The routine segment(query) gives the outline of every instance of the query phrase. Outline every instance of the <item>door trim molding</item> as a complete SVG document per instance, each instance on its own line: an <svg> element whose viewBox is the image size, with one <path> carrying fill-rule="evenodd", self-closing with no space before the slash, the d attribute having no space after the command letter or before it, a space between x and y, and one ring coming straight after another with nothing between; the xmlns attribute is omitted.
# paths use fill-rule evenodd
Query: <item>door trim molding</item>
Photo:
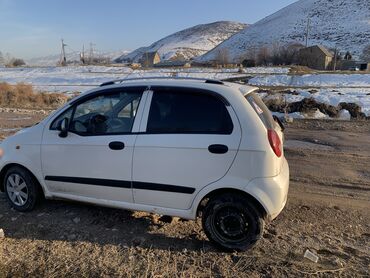
<svg viewBox="0 0 370 278"><path fill-rule="evenodd" d="M45 176L45 180L49 181L62 182L68 183L85 184L99 186L117 187L122 188L130 188L132 187L131 182L127 181L119 180L101 179L93 178L75 177L57 176Z"/></svg>
<svg viewBox="0 0 370 278"><path fill-rule="evenodd" d="M163 191L168 192L188 194L192 194L195 192L195 188L182 186L153 183L135 181L131 182L132 181L118 180L105 179L91 178L77 177L55 176L45 176L45 180L49 181L71 183L82 184L98 186L114 187L123 188L130 188L142 190Z"/></svg>

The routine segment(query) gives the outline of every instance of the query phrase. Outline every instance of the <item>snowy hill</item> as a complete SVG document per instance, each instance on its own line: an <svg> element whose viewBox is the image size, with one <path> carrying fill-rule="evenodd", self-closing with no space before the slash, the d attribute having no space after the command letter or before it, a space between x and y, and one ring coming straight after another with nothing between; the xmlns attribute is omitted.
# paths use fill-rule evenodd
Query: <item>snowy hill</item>
<svg viewBox="0 0 370 278"><path fill-rule="evenodd" d="M248 26L242 23L223 21L199 25L178 32L168 36L154 43L148 47L142 47L134 51L127 55L123 55L116 60L118 62L138 62L144 53L149 52L158 52L162 60L188 60L201 55L205 53L213 48L236 33Z"/></svg>
<svg viewBox="0 0 370 278"><path fill-rule="evenodd" d="M360 56L365 46L370 44L370 0L300 0L265 18L245 29L224 42L213 50L197 59L204 62L214 60L220 49L228 49L230 58L235 62L238 62L248 49L258 48L262 45L270 46L275 43L286 44L292 42L297 42L304 43L308 18L310 18L310 26L309 45L321 44L331 48L337 47L341 53L349 51L356 56Z"/></svg>
<svg viewBox="0 0 370 278"><path fill-rule="evenodd" d="M41 57L32 58L27 60L26 61L27 65L34 66L54 66L59 62L60 58L60 54L54 54L56 55L52 55ZM112 61L117 58L123 55L125 55L130 52L126 50L122 50L118 51L106 52L101 52L95 51L94 53L94 57L101 57L108 58ZM66 55L67 61L71 62L75 62L74 61L78 63L80 60L80 52L76 51L72 51L74 52L67 52ZM90 54L86 53L84 54L87 56Z"/></svg>

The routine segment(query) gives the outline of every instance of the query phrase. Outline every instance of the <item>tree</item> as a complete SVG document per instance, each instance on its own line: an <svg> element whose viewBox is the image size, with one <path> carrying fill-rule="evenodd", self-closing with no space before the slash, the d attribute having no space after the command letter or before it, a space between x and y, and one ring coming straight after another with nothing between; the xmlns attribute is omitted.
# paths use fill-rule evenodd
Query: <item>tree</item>
<svg viewBox="0 0 370 278"><path fill-rule="evenodd" d="M350 52L348 51L347 51L344 57L344 60L352 60L352 56Z"/></svg>
<svg viewBox="0 0 370 278"><path fill-rule="evenodd" d="M17 67L26 65L26 64L23 59L16 58L12 58L11 60L10 58L10 61L6 63L6 67Z"/></svg>
<svg viewBox="0 0 370 278"><path fill-rule="evenodd" d="M370 44L365 47L361 56L361 59L365 62L370 62Z"/></svg>
<svg viewBox="0 0 370 278"><path fill-rule="evenodd" d="M284 46L281 46L279 42L274 42L271 47L271 55L270 59L273 65L281 65L284 63L282 58L282 54L284 49Z"/></svg>
<svg viewBox="0 0 370 278"><path fill-rule="evenodd" d="M291 43L287 45L286 44L285 51L286 51L285 56L285 62L287 65L294 64L298 63L299 59L299 53L301 49L305 48L305 46L303 44L299 43Z"/></svg>
<svg viewBox="0 0 370 278"><path fill-rule="evenodd" d="M256 65L256 61L257 51L255 47L251 47L247 49L246 48L245 52L241 54L238 58L239 62L243 64L244 67L253 67Z"/></svg>
<svg viewBox="0 0 370 278"><path fill-rule="evenodd" d="M0 52L0 66L3 66L5 64L5 60L3 55L1 51Z"/></svg>
<svg viewBox="0 0 370 278"><path fill-rule="evenodd" d="M269 51L268 47L264 46L259 49L257 55L257 64L260 65L265 65L265 66L269 64L271 59L270 50Z"/></svg>
<svg viewBox="0 0 370 278"><path fill-rule="evenodd" d="M216 61L217 63L222 65L226 65L230 63L229 56L229 52L227 48L222 48L220 49L219 49L216 55Z"/></svg>

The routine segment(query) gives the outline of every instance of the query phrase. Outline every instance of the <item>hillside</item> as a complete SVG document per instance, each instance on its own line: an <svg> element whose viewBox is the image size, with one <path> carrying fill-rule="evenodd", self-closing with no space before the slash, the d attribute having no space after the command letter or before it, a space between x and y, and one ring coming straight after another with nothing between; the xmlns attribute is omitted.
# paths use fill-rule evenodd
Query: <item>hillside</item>
<svg viewBox="0 0 370 278"><path fill-rule="evenodd" d="M147 47L141 47L132 52L127 55L124 55L115 60L118 62L138 62L144 53L149 52L158 52L162 60L188 60L201 55L212 49L225 40L229 38L236 33L248 26L242 23L223 21L207 24L199 25L177 32L162 39L154 43Z"/></svg>
<svg viewBox="0 0 370 278"><path fill-rule="evenodd" d="M340 52L344 52L349 51L357 57L361 55L365 46L370 44L370 0L300 0L263 19L240 32L224 42L214 49L196 60L206 62L214 60L220 49L228 49L230 59L237 63L248 50L259 47L263 45L270 46L277 43L284 44L295 42L304 43L308 18L310 18L310 26L309 45L321 44L331 48L337 47Z"/></svg>

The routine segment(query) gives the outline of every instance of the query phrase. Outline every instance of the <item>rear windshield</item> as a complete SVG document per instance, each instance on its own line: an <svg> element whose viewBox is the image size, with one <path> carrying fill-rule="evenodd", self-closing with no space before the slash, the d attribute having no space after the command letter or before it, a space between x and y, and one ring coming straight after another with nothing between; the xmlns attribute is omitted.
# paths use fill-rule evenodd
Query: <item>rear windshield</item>
<svg viewBox="0 0 370 278"><path fill-rule="evenodd" d="M267 129L272 129L274 126L274 120L271 113L260 97L255 93L251 93L246 96L247 100L253 108Z"/></svg>

